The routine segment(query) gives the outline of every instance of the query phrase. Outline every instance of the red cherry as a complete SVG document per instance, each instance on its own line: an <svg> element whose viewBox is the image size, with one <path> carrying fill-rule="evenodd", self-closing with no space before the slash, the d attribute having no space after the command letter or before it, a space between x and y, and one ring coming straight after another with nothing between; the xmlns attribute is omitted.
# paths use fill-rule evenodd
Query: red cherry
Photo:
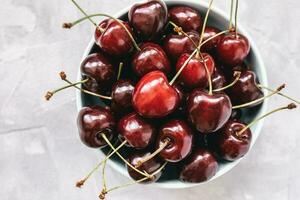
<svg viewBox="0 0 300 200"><path fill-rule="evenodd" d="M218 89L223 87L226 86L226 80L225 76L221 71L216 68L215 69L215 70L212 75L211 80L212 78L212 83L213 89Z"/></svg>
<svg viewBox="0 0 300 200"><path fill-rule="evenodd" d="M95 35L95 40L96 42L100 47L103 51L113 56L122 56L128 54L133 48L133 43L130 37L124 27L119 24L120 23L112 19L106 19L99 24L98 28L96 28ZM131 28L128 24L128 23L121 21L125 26L130 33L132 34L132 32ZM101 29L105 30L102 32L99 30Z"/></svg>
<svg viewBox="0 0 300 200"><path fill-rule="evenodd" d="M184 121L180 120L172 120L165 124L160 130L157 140L157 148L159 148L162 142L163 144L167 138L169 141L168 145L160 152L160 156L165 160L171 162L178 162L187 157L191 151L193 142L193 135L192 131L189 127Z"/></svg>
<svg viewBox="0 0 300 200"><path fill-rule="evenodd" d="M203 149L196 149L188 159L185 164L180 174L180 179L185 182L197 183L202 182L208 180L213 177L216 173L218 168L218 164L212 153L207 150Z"/></svg>
<svg viewBox="0 0 300 200"><path fill-rule="evenodd" d="M117 112L118 113L123 113L128 111L132 109L132 97L134 89L134 87L133 83L129 80L118 80L114 85L112 89L111 96L112 100L112 104L111 106L113 111Z"/></svg>
<svg viewBox="0 0 300 200"><path fill-rule="evenodd" d="M220 41L221 37L219 36L216 37L206 42L201 48L202 51L206 52L210 52L215 49ZM203 36L203 42L204 42L210 38L214 36L220 32L220 30L214 27L208 27L210 26L206 27L205 28Z"/></svg>
<svg viewBox="0 0 300 200"><path fill-rule="evenodd" d="M159 70L165 73L166 74L170 73L171 69L169 61L167 56L162 48L158 45L154 43L145 43L140 47L141 49L142 50L135 53L132 63L133 70L138 76L142 76L149 72L157 70Z"/></svg>
<svg viewBox="0 0 300 200"><path fill-rule="evenodd" d="M221 93L213 94L211 95L199 89L196 89L189 95L187 105L187 110L189 119L201 133L211 133L216 131L219 129L227 122L231 115L232 109L231 101L227 95Z"/></svg>
<svg viewBox="0 0 300 200"><path fill-rule="evenodd" d="M133 5L128 13L129 22L137 32L140 35L145 39L148 40L148 39L152 39L160 34L163 30L167 22L168 17L167 14L167 7L164 1L158 0L148 0L142 3L138 3Z"/></svg>
<svg viewBox="0 0 300 200"><path fill-rule="evenodd" d="M145 162L138 167L136 168L141 171L145 171L149 174L152 174L156 172L162 165L163 164L159 158L155 157ZM148 152L134 152L134 153L130 155L128 159L129 163L133 166L137 166L141 160L142 160L147 157L152 153ZM131 168L127 166L127 171L131 178L137 181L144 178L145 177ZM145 179L147 180L140 182L143 183L151 183L157 181L160 177L162 173L163 172L159 172L151 179Z"/></svg>
<svg viewBox="0 0 300 200"><path fill-rule="evenodd" d="M175 34L171 34L167 36L164 40L164 46L163 46L166 53L172 60L176 62L177 60L182 54L187 53L192 53L196 48L195 44L198 44L199 42L199 35L197 32L193 31L189 32L187 32L188 37L182 34L181 35ZM192 42L193 40L194 42L194 43Z"/></svg>
<svg viewBox="0 0 300 200"><path fill-rule="evenodd" d="M141 116L149 118L156 118L163 117L169 114L175 110L178 105L179 101L179 96L177 92L169 83L164 73L160 71L152 71L141 78L139 82L137 83L134 91L133 96L132 102L135 109Z"/></svg>
<svg viewBox="0 0 300 200"><path fill-rule="evenodd" d="M250 147L252 135L251 131L249 128L245 131L240 134L238 134L242 129L246 127L247 126L243 123L235 120L236 121L229 120L222 128L213 135L210 139L215 150L218 156L223 159L230 161L233 161L238 159L244 156L248 151Z"/></svg>
<svg viewBox="0 0 300 200"><path fill-rule="evenodd" d="M210 76L213 72L215 67L214 60L209 54L205 53L202 54L202 55L204 59L199 58L196 56L191 59L181 73L179 77L179 81L185 86L191 88L196 88L194 87L202 88L206 87L208 83L208 80L204 63L205 62L208 69L210 73ZM183 54L179 59L176 65L176 71L179 71L189 57L191 55L187 54Z"/></svg>
<svg viewBox="0 0 300 200"><path fill-rule="evenodd" d="M178 6L171 8L169 11L169 19L184 30L185 32L193 30L196 31L200 31L200 29L202 25L202 20L200 15L198 11L190 7L186 6Z"/></svg>
<svg viewBox="0 0 300 200"><path fill-rule="evenodd" d="M136 113L130 113L122 118L119 122L118 125L118 131L120 135L123 138L127 141L128 146L138 149L142 149L147 147L153 140L155 133L155 128L149 123L141 117Z"/></svg>
<svg viewBox="0 0 300 200"><path fill-rule="evenodd" d="M108 109L102 107L96 106L92 106L94 107L86 107L82 108L78 115L77 122L80 138L83 143L90 147L97 148L106 146L107 144L103 138L102 138L101 134L104 133L109 140L112 140L114 133L113 135L115 128L115 121L111 113Z"/></svg>
<svg viewBox="0 0 300 200"><path fill-rule="evenodd" d="M249 54L250 50L250 46L249 42L247 38L241 34L233 32L231 32L221 37L219 44L217 46L217 51L219 59L225 64L232 66L236 65L241 64L248 54Z"/></svg>

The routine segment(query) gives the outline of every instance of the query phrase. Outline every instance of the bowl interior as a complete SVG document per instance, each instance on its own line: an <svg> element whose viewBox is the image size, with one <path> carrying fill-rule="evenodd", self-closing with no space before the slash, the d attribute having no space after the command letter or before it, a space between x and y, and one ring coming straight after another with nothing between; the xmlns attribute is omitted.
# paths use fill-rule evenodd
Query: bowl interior
<svg viewBox="0 0 300 200"><path fill-rule="evenodd" d="M252 68L255 72L260 83L267 86L267 80L265 68L262 61L260 54L254 42L250 36L244 30L240 25L239 27L239 31L248 38L251 45L251 50L249 55L245 61L250 64ZM200 184L193 184L180 182L178 179L176 179L178 172L174 166L175 165L169 164L164 174L157 183L151 184L152 185L164 188L186 188L195 186ZM208 21L208 25L216 27L222 30L226 30L228 25L228 14L226 14L222 11L213 7L210 13ZM175 1L167 0L165 1L168 6L169 7L177 5L186 5L194 8L200 11L202 16L204 16L207 9L207 4L203 2L196 2L192 0L187 0ZM85 106L92 105L102 105L105 103L98 99L80 92L81 91L77 91L77 108L80 109ZM243 121L248 122L252 121L255 117L266 111L267 105L266 100L260 107L253 109L246 110L243 113ZM213 180L219 177L229 171L240 162L242 158L233 162L220 162L218 171L216 175L211 179L209 181ZM108 164L123 175L128 177L127 171L124 164L114 155L108 162ZM251 129L253 137L250 150L255 142L261 130L263 120L254 125ZM83 56L83 59L88 55L97 51L98 47L94 43L93 37ZM113 16L120 18L127 18L127 13L130 7L123 9L121 12ZM126 149L126 151L121 151L121 154L126 156L126 154L131 150ZM81 79L81 74L79 68L78 76L78 80ZM107 153L108 148L104 148L101 152Z"/></svg>

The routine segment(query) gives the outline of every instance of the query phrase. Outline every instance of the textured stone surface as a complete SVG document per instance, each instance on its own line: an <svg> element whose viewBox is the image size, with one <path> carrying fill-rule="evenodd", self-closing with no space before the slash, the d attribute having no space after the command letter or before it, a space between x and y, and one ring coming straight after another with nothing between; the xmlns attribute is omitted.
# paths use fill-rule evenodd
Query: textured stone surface
<svg viewBox="0 0 300 200"><path fill-rule="evenodd" d="M98 191L101 182L100 175L94 176L81 191L74 187L74 182L83 175L100 159L96 151L92 151L81 144L78 138L75 121L76 115L75 96L74 91L66 91L58 95L49 102L43 100L44 91L62 84L56 73L64 69L71 79L75 79L81 56L91 36L93 28L89 23L82 24L71 31L60 29L61 22L76 19L81 15L69 1L55 0L48 1L12 0L1 0L0 13L0 165L1 188L0 200L97 199ZM300 198L300 152L298 148L300 144L299 129L300 111L296 110L275 115L266 120L261 136L250 153L235 169L218 179L209 183L195 188L182 190L170 190L141 186L134 186L112 193L108 199L153 199L154 193L156 199L189 199L256 200L295 200ZM276 86L286 81L288 87L285 92L299 98L300 58L299 54L300 44L299 36L300 2L292 0L282 1L269 1L253 0L251 1L240 1L240 22L255 39L267 66L270 85ZM135 1L131 0L80 0L80 4L90 13L101 12L112 14ZM109 185L115 185L129 180L108 168ZM276 96L270 102L270 108L284 104L288 101ZM216 7L228 10L230 0L214 2Z"/></svg>

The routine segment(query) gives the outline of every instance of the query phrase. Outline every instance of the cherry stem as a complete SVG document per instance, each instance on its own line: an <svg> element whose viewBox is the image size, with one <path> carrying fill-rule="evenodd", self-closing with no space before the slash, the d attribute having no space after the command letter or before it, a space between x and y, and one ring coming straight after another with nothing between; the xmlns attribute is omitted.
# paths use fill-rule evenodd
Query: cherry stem
<svg viewBox="0 0 300 200"><path fill-rule="evenodd" d="M109 15L105 14L91 14L93 15L89 15L79 19L73 22L69 23L63 23L63 28L70 28L82 22L83 21L87 20L85 19L91 19L89 18L95 17L102 16L110 18L114 20L120 24L118 25L121 25L125 30L129 36L132 41L134 46L137 50L137 51L141 51L141 50L135 40L133 36L127 28L120 20L113 17ZM94 24L96 27L100 28L100 27ZM102 32L104 32L104 30L99 30Z"/></svg>
<svg viewBox="0 0 300 200"><path fill-rule="evenodd" d="M206 26L208 18L209 12L210 12L213 1L214 0L210 0L207 12L206 13L204 21L202 28L202 29L199 42L198 46L199 48L203 40L204 34L204 33Z"/></svg>
<svg viewBox="0 0 300 200"><path fill-rule="evenodd" d="M237 38L237 22L238 10L239 0L236 0L236 4L235 13L235 35Z"/></svg>
<svg viewBox="0 0 300 200"><path fill-rule="evenodd" d="M266 99L267 98L268 98L278 93L283 89L285 88L285 84L284 84L280 86L276 89L276 90L267 95L263 97L247 103L231 107L233 108L231 109L235 109L242 108L258 103L259 103Z"/></svg>
<svg viewBox="0 0 300 200"><path fill-rule="evenodd" d="M74 87L79 90L83 92L83 93L90 94L90 95L98 97L103 99L112 100L112 97L102 95L89 91L77 86L78 85L74 85L71 81L68 80L66 75L65 72L63 72L63 71L59 73L60 76L62 80L69 84L71 86L69 87Z"/></svg>
<svg viewBox="0 0 300 200"><path fill-rule="evenodd" d="M211 95L213 94L213 89L212 84L211 75L209 71L204 58L202 54L201 53L199 54L201 58L204 65L207 76L209 86L209 90L208 94Z"/></svg>
<svg viewBox="0 0 300 200"><path fill-rule="evenodd" d="M69 84L69 85L64 86L60 88L56 89L52 91L48 91L45 96L45 98L47 101L50 100L51 97L56 93L65 89L75 86L79 84L82 84L88 81L88 79L84 79L86 80L82 80L78 82Z"/></svg>
<svg viewBox="0 0 300 200"><path fill-rule="evenodd" d="M106 193L110 192L114 190L126 187L132 185L145 181L145 180L150 179L155 176L155 175L159 173L164 169L167 164L167 162L165 162L161 167L154 172L155 173L150 174L150 177L145 177L136 181L132 181L126 184L114 187L106 191Z"/></svg>
<svg viewBox="0 0 300 200"><path fill-rule="evenodd" d="M197 50L196 48L184 63L178 72L177 72L173 78L169 83L171 85L173 85L176 80L179 76L183 70L187 65L188 63L193 57L197 52Z"/></svg>
<svg viewBox="0 0 300 200"><path fill-rule="evenodd" d="M123 62L120 62L118 70L117 80L121 79L120 78L123 66Z"/></svg>
<svg viewBox="0 0 300 200"><path fill-rule="evenodd" d="M201 43L199 49L205 44L211 40L215 38L228 32L230 31L227 30L223 30L225 31L220 32L213 36L209 38Z"/></svg>
<svg viewBox="0 0 300 200"><path fill-rule="evenodd" d="M263 115L255 119L241 130L242 131L240 131L235 135L239 136L245 131L256 123L260 120L274 113L279 111L288 109L291 110L289 109L293 109L297 108L296 104L292 103L289 104L289 105L282 107L278 108Z"/></svg>
<svg viewBox="0 0 300 200"><path fill-rule="evenodd" d="M284 94L279 92L278 94L277 92L277 94L290 100L296 102L294 103L300 104L300 101L288 96ZM263 89L267 90L271 92L274 92L274 90L260 84L257 84L257 86L261 88L262 89Z"/></svg>
<svg viewBox="0 0 300 200"><path fill-rule="evenodd" d="M97 171L102 164L106 163L107 160L113 155L122 147L128 142L126 141L125 141L122 143L114 150L111 149L111 150L106 157L102 160L87 174L85 178L82 179L76 183L76 187L77 187L81 188L82 184L83 186L85 182Z"/></svg>
<svg viewBox="0 0 300 200"><path fill-rule="evenodd" d="M138 173L146 177L147 177L151 176L147 173L141 171L137 169L128 162L118 151L114 152L117 154L119 158L131 168ZM104 133L101 134L101 135L107 144L114 150L115 150L115 148L108 139Z"/></svg>
<svg viewBox="0 0 300 200"><path fill-rule="evenodd" d="M232 29L233 25L232 26L233 16L234 2L234 0L231 0L230 14L230 18L228 30L230 31Z"/></svg>
<svg viewBox="0 0 300 200"><path fill-rule="evenodd" d="M223 87L216 89L213 90L213 92L219 92L229 88L236 84L240 77L241 73L242 72L236 71L234 73L234 77L235 77L234 81L233 81L229 84Z"/></svg>
<svg viewBox="0 0 300 200"><path fill-rule="evenodd" d="M138 168L139 167L144 163L148 161L153 158L158 154L165 148L169 145L170 141L169 137L168 139L167 137L162 143L161 141L159 148L156 150L151 154L145 158L139 161L138 162L136 166L134 167Z"/></svg>

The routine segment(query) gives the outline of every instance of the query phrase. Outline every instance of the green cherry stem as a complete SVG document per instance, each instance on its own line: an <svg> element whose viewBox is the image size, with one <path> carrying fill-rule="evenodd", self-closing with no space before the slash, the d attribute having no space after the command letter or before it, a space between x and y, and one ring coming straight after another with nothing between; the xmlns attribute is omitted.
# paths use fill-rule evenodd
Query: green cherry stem
<svg viewBox="0 0 300 200"><path fill-rule="evenodd" d="M174 31L178 33L179 35L181 34L185 36L192 42L195 47L197 47L197 45L193 39L191 38L190 37L184 30L183 32L183 29L174 23L175 22L169 21L169 25L170 24L174 27Z"/></svg>
<svg viewBox="0 0 300 200"><path fill-rule="evenodd" d="M200 46L203 40L204 34L204 33L206 26L210 10L211 10L211 5L212 7L213 0L210 0L207 12L206 13L204 21L201 32L200 37L199 43L198 46Z"/></svg>
<svg viewBox="0 0 300 200"><path fill-rule="evenodd" d="M208 94L211 95L213 94L213 90L212 83L211 75L205 62L205 60L202 54L201 53L199 54L201 58L204 65L207 76L209 86L209 90Z"/></svg>
<svg viewBox="0 0 300 200"><path fill-rule="evenodd" d="M236 71L235 70L234 75L235 79L229 84L223 87L216 89L213 90L213 92L219 92L227 89L231 87L236 84L240 77L241 73L242 72Z"/></svg>
<svg viewBox="0 0 300 200"><path fill-rule="evenodd" d="M238 14L238 10L239 0L236 0L235 16L235 35L237 38L237 23L238 25L237 20L238 22L237 18Z"/></svg>
<svg viewBox="0 0 300 200"><path fill-rule="evenodd" d="M245 107L256 104L256 103L260 103L261 102L267 98L268 98L278 93L283 89L285 88L285 84L284 84L280 86L276 89L276 90L265 96L250 102L244 104L233 106L232 109L244 108Z"/></svg>
<svg viewBox="0 0 300 200"><path fill-rule="evenodd" d="M234 0L231 0L230 11L230 18L228 30L230 31L233 27L232 20L233 22L233 16L234 4Z"/></svg>
<svg viewBox="0 0 300 200"><path fill-rule="evenodd" d="M119 80L121 75L123 66L123 62L120 62L118 70L117 80Z"/></svg>
<svg viewBox="0 0 300 200"><path fill-rule="evenodd" d="M278 93L277 94L290 100L298 104L300 104L300 101L286 95L280 92ZM257 84L257 85L259 88L267 90L271 92L272 92L276 91L260 84Z"/></svg>
<svg viewBox="0 0 300 200"><path fill-rule="evenodd" d="M295 105L297 104L291 103L289 105L282 107L278 108L263 115L255 119L241 130L235 135L239 136L245 131L256 123L260 120L276 112L283 110L290 109L288 110L293 109L294 109L298 106Z"/></svg>

